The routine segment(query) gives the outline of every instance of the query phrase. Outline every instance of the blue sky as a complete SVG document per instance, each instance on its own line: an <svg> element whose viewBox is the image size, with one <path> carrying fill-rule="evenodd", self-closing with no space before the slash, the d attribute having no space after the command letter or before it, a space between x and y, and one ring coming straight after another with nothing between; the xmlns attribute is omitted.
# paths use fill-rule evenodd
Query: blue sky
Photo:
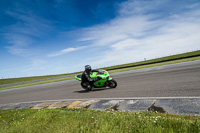
<svg viewBox="0 0 200 133"><path fill-rule="evenodd" d="M7 78L33 76L59 74L74 72L83 70L85 65L90 64L92 68L96 68L139 61L146 59L151 59L200 49L200 1L198 0L119 0L30 0L0 0L0 78Z"/></svg>

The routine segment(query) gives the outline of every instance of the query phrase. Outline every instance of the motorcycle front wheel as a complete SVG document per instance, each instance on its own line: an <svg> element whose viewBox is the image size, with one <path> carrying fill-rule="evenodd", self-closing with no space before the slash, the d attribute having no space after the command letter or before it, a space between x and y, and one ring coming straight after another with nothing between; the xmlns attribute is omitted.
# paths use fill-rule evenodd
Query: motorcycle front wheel
<svg viewBox="0 0 200 133"><path fill-rule="evenodd" d="M113 79L109 81L109 83L108 87L112 88L116 88L117 86L117 82Z"/></svg>

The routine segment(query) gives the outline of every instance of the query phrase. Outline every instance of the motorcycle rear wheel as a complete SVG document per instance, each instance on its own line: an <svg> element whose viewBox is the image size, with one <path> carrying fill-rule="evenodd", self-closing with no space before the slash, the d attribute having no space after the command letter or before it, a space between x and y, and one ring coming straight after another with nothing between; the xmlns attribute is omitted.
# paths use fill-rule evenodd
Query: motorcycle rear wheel
<svg viewBox="0 0 200 133"><path fill-rule="evenodd" d="M116 88L117 86L117 82L113 79L109 81L109 85L107 85L111 88Z"/></svg>
<svg viewBox="0 0 200 133"><path fill-rule="evenodd" d="M92 90L93 87L91 85L87 85L89 84L88 82L86 86L85 84L81 82L81 84L82 88L88 91Z"/></svg>

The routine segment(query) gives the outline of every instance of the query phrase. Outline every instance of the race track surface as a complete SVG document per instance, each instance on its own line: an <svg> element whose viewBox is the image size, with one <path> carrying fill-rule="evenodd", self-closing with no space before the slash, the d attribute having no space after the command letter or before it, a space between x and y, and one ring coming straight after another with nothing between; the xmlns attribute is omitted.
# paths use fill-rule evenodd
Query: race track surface
<svg viewBox="0 0 200 133"><path fill-rule="evenodd" d="M112 74L112 78L114 78L118 83L118 87L113 89L103 88L99 89L95 89L89 92L87 92L81 88L79 81L73 80L64 81L39 85L20 88L0 91L0 104L14 103L36 101L50 100L71 99L104 98L125 98L130 97L134 98L139 97L200 97L200 61L194 61L192 62L182 63L164 66L157 67L131 71Z"/></svg>

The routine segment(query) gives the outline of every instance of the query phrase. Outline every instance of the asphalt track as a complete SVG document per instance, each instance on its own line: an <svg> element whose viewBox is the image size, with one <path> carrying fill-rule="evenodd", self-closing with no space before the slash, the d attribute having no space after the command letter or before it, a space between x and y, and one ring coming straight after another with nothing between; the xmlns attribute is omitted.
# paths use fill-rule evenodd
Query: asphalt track
<svg viewBox="0 0 200 133"><path fill-rule="evenodd" d="M112 76L118 83L118 87L113 89L103 88L99 89L95 89L89 92L87 92L80 87L80 82L75 80L71 80L58 82L39 85L32 86L0 91L0 104L16 103L23 102L38 101L49 100L72 99L91 99L95 98L99 99L104 98L125 98L130 97L132 98L147 97L200 97L200 61L193 61L191 62L181 63L170 65L162 66L131 71L112 74Z"/></svg>

